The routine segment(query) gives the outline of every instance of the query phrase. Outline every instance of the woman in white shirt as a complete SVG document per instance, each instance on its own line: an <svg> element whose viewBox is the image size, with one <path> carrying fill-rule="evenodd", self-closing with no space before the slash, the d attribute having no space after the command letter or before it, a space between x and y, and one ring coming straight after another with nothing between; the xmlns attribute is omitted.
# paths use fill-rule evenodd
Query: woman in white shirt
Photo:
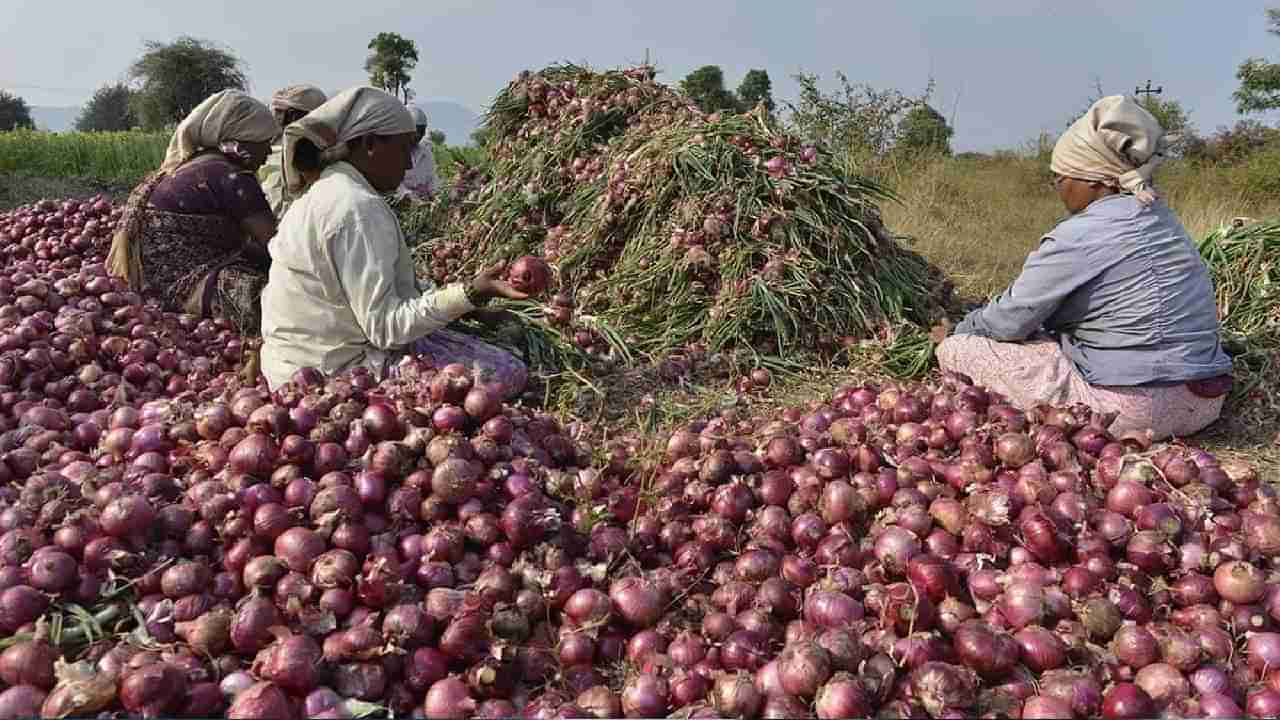
<svg viewBox="0 0 1280 720"><path fill-rule="evenodd" d="M288 381L298 369L314 368L331 375L363 364L381 378L393 373L397 361L407 353L425 354L438 367L458 361L469 366L478 382L509 397L521 393L528 378L524 364L509 353L444 327L485 304L490 297L527 298L500 278L501 267L489 268L470 281L435 289L415 277L413 259L386 196L403 182L417 134L412 115L394 96L367 86L344 91L284 130L284 170L286 184L293 192L308 187L289 208L271 245L272 267L263 298L261 369L272 389Z"/></svg>
<svg viewBox="0 0 1280 720"><path fill-rule="evenodd" d="M327 98L323 91L311 85L300 84L288 86L273 93L270 105L272 113L280 127L283 128L296 121L325 102ZM282 216L294 198L285 191L282 167L283 148L279 139L271 146L271 151L266 161L258 171L258 177L273 213L277 220Z"/></svg>

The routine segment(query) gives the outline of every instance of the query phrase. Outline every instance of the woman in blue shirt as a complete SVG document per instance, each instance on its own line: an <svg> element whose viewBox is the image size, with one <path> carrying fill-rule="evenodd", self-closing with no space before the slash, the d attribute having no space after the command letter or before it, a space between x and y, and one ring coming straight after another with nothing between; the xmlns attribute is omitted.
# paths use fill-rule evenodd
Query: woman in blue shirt
<svg viewBox="0 0 1280 720"><path fill-rule="evenodd" d="M1063 135L1055 147L1051 163L1054 186L1070 214L1030 253L1017 280L995 300L965 317L936 351L942 368L964 374L1022 406L1088 404L1098 411L1117 413L1112 433L1151 428L1158 438L1196 433L1217 419L1230 386L1231 360L1222 349L1213 289L1209 273L1182 224L1150 185L1153 171L1164 160L1165 135L1154 117L1131 99L1116 95L1099 101Z"/></svg>

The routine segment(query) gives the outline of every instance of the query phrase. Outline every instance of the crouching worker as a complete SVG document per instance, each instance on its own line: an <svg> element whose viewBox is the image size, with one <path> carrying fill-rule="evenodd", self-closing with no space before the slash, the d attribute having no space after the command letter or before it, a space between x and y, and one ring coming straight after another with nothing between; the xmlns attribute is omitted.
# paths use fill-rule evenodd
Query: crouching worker
<svg viewBox="0 0 1280 720"><path fill-rule="evenodd" d="M1162 162L1166 144L1163 131L1153 116L1131 99L1115 96L1101 99L1058 140L1052 155L1053 185L1071 215L1047 234L1026 260L1020 275L1000 297L965 317L936 351L942 369L965 374L1024 408L1040 403L1060 405L1086 404L1101 412L1118 414L1111 433L1152 428L1159 439L1196 433L1218 419L1231 384L1232 361L1222 348L1212 282L1207 269L1182 224L1151 185L1153 171Z"/></svg>
<svg viewBox="0 0 1280 720"><path fill-rule="evenodd" d="M319 89L310 85L292 85L276 91L272 96L270 105L273 116L282 128L300 119L327 100L326 95ZM286 192L282 169L283 148L278 138L265 162L258 172L258 176L273 213L278 220L283 215L294 198L291 194Z"/></svg>
<svg viewBox="0 0 1280 720"><path fill-rule="evenodd" d="M255 173L267 156L270 142L280 129L266 105L241 92L227 89L211 96L197 106L176 128L160 167L133 190L127 202L120 227L114 237L107 264L110 273L127 281L131 289L161 298L165 309L207 317L220 316L230 321L242 335L257 336L260 317L259 296L266 279L269 260L267 248L277 226Z"/></svg>
<svg viewBox="0 0 1280 720"><path fill-rule="evenodd" d="M500 278L501 267L488 269L470 281L435 289L415 278L413 260L395 216L384 195L398 188L408 168L416 134L413 116L394 96L368 86L344 91L286 128L284 135L284 176L289 190L310 186L291 206L271 244L272 267L262 301L263 346L261 352L262 371L271 387L279 387L298 369L312 366L329 375L363 364L381 378L391 374L405 352L427 355L437 367L462 362L480 382L500 388L509 398L521 393L527 381L527 369L519 359L496 347L443 328L485 304L492 297L527 298Z"/></svg>

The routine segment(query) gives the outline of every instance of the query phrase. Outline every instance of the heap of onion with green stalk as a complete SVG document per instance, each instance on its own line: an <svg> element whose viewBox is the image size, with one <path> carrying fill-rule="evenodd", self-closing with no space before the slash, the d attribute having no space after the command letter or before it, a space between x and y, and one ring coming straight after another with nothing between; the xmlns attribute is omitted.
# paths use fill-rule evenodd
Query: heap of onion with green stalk
<svg viewBox="0 0 1280 720"><path fill-rule="evenodd" d="M628 351L658 356L691 343L779 358L820 349L830 353L859 340L882 337L888 328L928 327L948 298L949 286L934 267L890 238L879 219L877 203L892 199L885 187L841 171L823 148L806 145L763 114L706 115L676 91L654 82L652 67L599 73L573 66L554 66L535 73L526 72L499 94L488 117L488 182L450 199L449 220L417 248L422 269L441 282L463 276L488 263L539 254L555 268L563 300L547 315L563 337L593 353Z"/></svg>

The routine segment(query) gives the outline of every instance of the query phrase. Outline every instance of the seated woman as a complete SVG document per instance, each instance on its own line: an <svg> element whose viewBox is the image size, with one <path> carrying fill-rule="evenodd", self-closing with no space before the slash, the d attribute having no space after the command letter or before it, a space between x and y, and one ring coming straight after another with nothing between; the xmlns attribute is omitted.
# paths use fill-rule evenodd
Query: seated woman
<svg viewBox="0 0 1280 720"><path fill-rule="evenodd" d="M275 233L275 220L254 172L263 162L278 127L266 105L239 91L228 90L214 94L201 103L178 125L159 170L144 180L130 195L107 261L110 273L126 280L132 290L160 297L167 309L206 317L221 316L231 321L242 335L256 336L260 319L258 300L270 260L266 244Z"/></svg>
<svg viewBox="0 0 1280 720"><path fill-rule="evenodd" d="M327 98L323 91L313 86L304 84L285 87L273 93L270 104L273 116L281 128L286 127L325 102ZM272 145L270 153L257 174L274 216L278 219L282 217L294 197L286 191L282 169L283 146L278 142Z"/></svg>
<svg viewBox="0 0 1280 720"><path fill-rule="evenodd" d="M443 328L478 308L493 296L521 299L527 297L499 278L500 268L490 268L468 283L433 289L416 280L413 260L395 216L384 195L397 189L411 163L410 156L416 135L413 116L394 96L368 86L344 91L284 130L284 167L286 183L292 192L308 187L289 209L271 246L272 266L263 297L262 371L272 389L288 381L297 369L312 367L330 375L363 364L381 378L394 371L397 360L409 351L427 355L437 367L456 362L468 365L480 381L510 397L522 392L528 375L522 361L500 349Z"/></svg>
<svg viewBox="0 0 1280 720"><path fill-rule="evenodd" d="M1131 99L1115 96L1101 99L1058 140L1052 155L1053 184L1071 215L1042 239L1039 248L1029 255L1019 277L1000 297L966 316L936 351L942 369L965 374L1024 408L1043 402L1058 405L1086 404L1101 412L1118 414L1111 433L1151 428L1158 439L1196 433L1218 418L1231 385L1232 362L1222 348L1212 282L1192 240L1170 208L1152 189L1152 173L1162 161L1166 143L1157 120Z"/></svg>

